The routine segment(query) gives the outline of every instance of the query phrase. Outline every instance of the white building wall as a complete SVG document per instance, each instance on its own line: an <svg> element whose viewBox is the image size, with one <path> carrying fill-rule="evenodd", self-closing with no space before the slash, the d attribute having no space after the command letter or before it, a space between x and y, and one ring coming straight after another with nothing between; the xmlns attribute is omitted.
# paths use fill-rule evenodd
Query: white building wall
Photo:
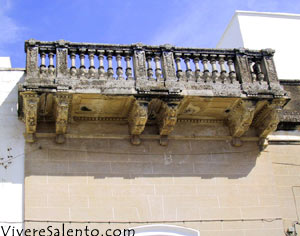
<svg viewBox="0 0 300 236"><path fill-rule="evenodd" d="M231 21L217 45L218 48L234 48L243 47L251 49L261 49L270 48L275 49L276 52L274 58L279 79L290 80L300 80L300 69L299 64L300 46L299 42L300 38L300 15L279 13L267 13L251 12L237 11L234 15Z"/></svg>
<svg viewBox="0 0 300 236"><path fill-rule="evenodd" d="M0 58L0 141L0 164L0 221L19 222L23 220L23 205L24 169L24 139L23 135L24 129L24 124L18 119L17 112L17 102L18 98L17 91L17 83L23 79L24 71L25 70L6 68L11 66L9 58ZM22 227L22 224L6 224L16 228ZM9 159L11 159L11 164L8 163ZM0 226L5 224L0 223ZM13 156L10 158L7 156Z"/></svg>
<svg viewBox="0 0 300 236"><path fill-rule="evenodd" d="M219 48L235 48L244 47L244 44L242 36L239 22L235 16L230 22L222 36L217 46Z"/></svg>

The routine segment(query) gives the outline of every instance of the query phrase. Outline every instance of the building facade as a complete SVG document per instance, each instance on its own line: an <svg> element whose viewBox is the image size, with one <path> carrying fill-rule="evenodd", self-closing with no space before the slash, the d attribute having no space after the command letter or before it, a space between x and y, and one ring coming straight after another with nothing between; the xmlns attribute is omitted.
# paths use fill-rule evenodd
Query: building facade
<svg viewBox="0 0 300 236"><path fill-rule="evenodd" d="M8 182L15 190L5 192L6 210L14 209L20 213L7 220L6 212L2 217L6 221L25 222L25 229L61 229L64 222L66 229L82 229L87 226L100 231L135 228L138 235L266 235L282 235L299 221L300 177L299 138L297 129L299 124L298 104L299 87L295 77L278 78L274 63L272 50L224 49L201 49L181 48L168 45L158 46L136 45L110 45L83 43L73 43L64 41L48 42L30 40L25 43L27 57L25 72L17 69L1 69L3 77L12 76L6 91L12 91L4 98L1 107L6 115L14 112L9 124L3 117L3 129L7 129L4 143L3 176L10 174ZM232 37L229 32L239 32L230 28L238 24L243 29L242 24L235 17L217 47L239 48L245 40ZM23 179L25 179L24 212L23 216L21 192ZM240 42L231 46L230 36ZM15 109L17 102L19 106L17 115ZM18 196L16 200L10 195Z"/></svg>

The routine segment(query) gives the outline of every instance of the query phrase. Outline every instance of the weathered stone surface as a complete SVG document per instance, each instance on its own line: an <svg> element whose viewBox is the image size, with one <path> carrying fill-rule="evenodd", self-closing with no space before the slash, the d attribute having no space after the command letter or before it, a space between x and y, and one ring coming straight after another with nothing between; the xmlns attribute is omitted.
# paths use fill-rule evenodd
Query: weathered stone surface
<svg viewBox="0 0 300 236"><path fill-rule="evenodd" d="M261 138L266 138L271 132L275 131L280 120L279 119L279 114L282 109L282 107L285 102L284 100L280 100L276 99L271 102L269 102L265 105L262 108L255 116L254 120L253 121L253 125L257 130L258 136Z"/></svg>
<svg viewBox="0 0 300 236"><path fill-rule="evenodd" d="M38 110L39 96L34 92L24 92L21 94L23 98L23 105L25 113L24 112L24 117L26 128L25 138L27 142L34 142L35 137L34 136L36 132L38 120L38 113L37 115Z"/></svg>
<svg viewBox="0 0 300 236"><path fill-rule="evenodd" d="M170 103L162 102L157 115L156 120L157 124L159 128L159 134L162 136L166 136L170 134L174 128L176 124L177 120L178 108L178 104L174 103Z"/></svg>
<svg viewBox="0 0 300 236"><path fill-rule="evenodd" d="M133 144L140 144L140 141L138 137L144 130L148 117L148 106L147 102L143 101L135 101L128 116L129 131L132 136L132 138L131 140Z"/></svg>
<svg viewBox="0 0 300 236"><path fill-rule="evenodd" d="M55 95L56 109L56 132L58 139L57 137L57 142L61 143L64 141L63 136L67 131L67 127L69 118L69 107L71 96L68 94L59 93Z"/></svg>
<svg viewBox="0 0 300 236"><path fill-rule="evenodd" d="M227 121L231 135L235 137L241 137L249 129L253 119L255 110L255 102L252 101L240 100L230 112Z"/></svg>
<svg viewBox="0 0 300 236"><path fill-rule="evenodd" d="M34 122L45 121L56 121L57 142L63 142L63 136L67 131L68 122L94 121L92 122L112 121L122 123L128 123L132 143L139 144L141 141L139 136L148 124L158 126L161 144L165 145L178 119L193 122L204 122L213 123L224 122L228 124L231 135L235 138L243 136L251 125L257 129L259 137L265 138L278 125L278 113L288 98L287 94L279 84L273 60L273 50L263 50L257 51L245 49L217 49L183 48L170 45L152 46L140 44L124 45L119 45L84 43L73 43L62 40L54 42L45 42L33 40L25 41L25 48L27 55L27 75L24 83L19 85L19 92L25 92L30 91L39 95L43 100L43 104L47 104L47 113L40 107L20 106L20 115L28 113L37 114ZM282 101L279 105L272 105L274 99ZM80 67L76 68L76 58L80 58ZM46 57L49 57L49 65L46 64ZM30 130L35 130L34 126L28 126ZM265 104L265 108L255 104ZM68 65L69 56L72 65ZM121 62L125 60L126 68ZM38 55L42 58L39 64ZM252 124L253 116L256 123ZM36 109L31 112L26 109ZM98 62L99 68L94 67ZM88 58L89 65L85 65ZM33 134L37 131L29 131Z"/></svg>
<svg viewBox="0 0 300 236"><path fill-rule="evenodd" d="M300 82L298 81L282 80L284 81L280 81L280 83L289 94L289 95L291 99L281 112L279 113L280 123L278 129L283 130L294 130L298 128L300 124Z"/></svg>

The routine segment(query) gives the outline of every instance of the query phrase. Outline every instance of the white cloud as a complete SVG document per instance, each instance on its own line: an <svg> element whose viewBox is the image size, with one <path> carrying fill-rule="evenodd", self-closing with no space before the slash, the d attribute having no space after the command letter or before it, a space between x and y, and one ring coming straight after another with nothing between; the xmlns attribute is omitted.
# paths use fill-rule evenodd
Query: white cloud
<svg viewBox="0 0 300 236"><path fill-rule="evenodd" d="M2 55L5 54L5 45L9 43L13 43L17 42L20 38L20 33L22 30L22 28L18 26L14 20L10 17L7 15L8 11L12 8L12 4L11 0L0 0L0 7L1 5L0 12L0 52Z"/></svg>

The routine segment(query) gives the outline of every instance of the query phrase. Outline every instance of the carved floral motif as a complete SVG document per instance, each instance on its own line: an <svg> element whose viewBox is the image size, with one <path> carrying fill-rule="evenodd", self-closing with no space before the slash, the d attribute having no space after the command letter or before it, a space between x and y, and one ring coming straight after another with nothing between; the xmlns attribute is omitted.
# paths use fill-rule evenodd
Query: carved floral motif
<svg viewBox="0 0 300 236"><path fill-rule="evenodd" d="M143 131L145 127L148 117L148 110L147 103L138 101L135 101L131 110L128 117L129 129L129 131L131 135L140 135Z"/></svg>
<svg viewBox="0 0 300 236"><path fill-rule="evenodd" d="M162 102L162 104L156 118L159 129L160 136L161 135L169 135L173 130L175 126L177 121L178 105L179 104L172 104L174 103L167 104L169 103Z"/></svg>

